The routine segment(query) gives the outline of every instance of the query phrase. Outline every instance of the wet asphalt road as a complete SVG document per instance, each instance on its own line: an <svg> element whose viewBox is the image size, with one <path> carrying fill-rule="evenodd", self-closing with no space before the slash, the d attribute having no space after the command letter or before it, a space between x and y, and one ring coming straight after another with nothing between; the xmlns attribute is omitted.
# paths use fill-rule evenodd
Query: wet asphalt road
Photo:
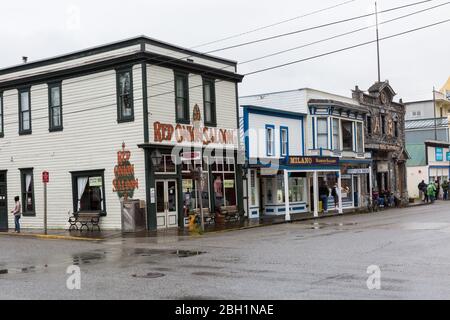
<svg viewBox="0 0 450 320"><path fill-rule="evenodd" d="M190 238L169 236L156 239L115 239L100 243L69 241L42 240L0 236L0 299L353 299L450 299L450 202L441 202L434 205L387 211L369 215L354 215L324 219L317 222L309 221ZM79 265L81 272L81 290L67 290L67 266ZM368 290L366 283L368 276L367 267L375 264L381 268L381 290Z"/></svg>

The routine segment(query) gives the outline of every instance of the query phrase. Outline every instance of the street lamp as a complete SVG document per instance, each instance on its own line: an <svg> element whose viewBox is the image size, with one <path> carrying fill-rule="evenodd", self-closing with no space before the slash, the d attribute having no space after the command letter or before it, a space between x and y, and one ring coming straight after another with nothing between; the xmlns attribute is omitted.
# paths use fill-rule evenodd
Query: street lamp
<svg viewBox="0 0 450 320"><path fill-rule="evenodd" d="M151 157L152 164L155 168L156 170L161 164L161 163L163 156L159 150L157 149L152 152Z"/></svg>

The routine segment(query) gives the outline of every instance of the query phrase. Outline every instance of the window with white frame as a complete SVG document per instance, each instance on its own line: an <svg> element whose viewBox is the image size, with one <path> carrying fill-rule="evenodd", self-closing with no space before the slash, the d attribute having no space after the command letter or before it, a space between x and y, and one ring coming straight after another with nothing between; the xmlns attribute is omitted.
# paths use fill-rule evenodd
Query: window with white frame
<svg viewBox="0 0 450 320"><path fill-rule="evenodd" d="M274 156L275 152L275 137L274 126L270 125L266 125L266 155L269 156Z"/></svg>
<svg viewBox="0 0 450 320"><path fill-rule="evenodd" d="M333 150L340 150L340 120L336 118L333 118L332 121L333 138L332 147Z"/></svg>
<svg viewBox="0 0 450 320"><path fill-rule="evenodd" d="M280 130L280 140L281 144L280 148L281 152L281 156L284 157L288 155L288 147L289 149L288 142L288 128L286 127L282 127Z"/></svg>
<svg viewBox="0 0 450 320"><path fill-rule="evenodd" d="M359 122L357 124L357 151L358 153L362 153L364 152L363 137L363 124Z"/></svg>
<svg viewBox="0 0 450 320"><path fill-rule="evenodd" d="M345 151L353 151L353 122L351 121L343 120L341 121L342 129L343 149Z"/></svg>
<svg viewBox="0 0 450 320"><path fill-rule="evenodd" d="M318 118L317 121L317 148L321 148L326 149L328 148L328 119L326 118Z"/></svg>

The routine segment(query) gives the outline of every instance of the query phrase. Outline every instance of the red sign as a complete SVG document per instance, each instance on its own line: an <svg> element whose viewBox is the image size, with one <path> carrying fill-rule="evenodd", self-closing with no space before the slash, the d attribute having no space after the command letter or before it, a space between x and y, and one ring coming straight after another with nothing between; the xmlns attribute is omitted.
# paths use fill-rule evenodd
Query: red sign
<svg viewBox="0 0 450 320"><path fill-rule="evenodd" d="M49 172L47 171L43 171L42 174L42 179L43 183L49 183Z"/></svg>

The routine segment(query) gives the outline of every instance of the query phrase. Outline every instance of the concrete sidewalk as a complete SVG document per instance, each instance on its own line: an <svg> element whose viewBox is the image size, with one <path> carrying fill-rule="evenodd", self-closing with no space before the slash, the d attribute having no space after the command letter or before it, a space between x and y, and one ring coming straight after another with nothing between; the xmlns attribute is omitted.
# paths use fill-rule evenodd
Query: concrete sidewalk
<svg viewBox="0 0 450 320"><path fill-rule="evenodd" d="M0 232L0 236L24 237L53 240L99 241L120 238L141 238L174 237L196 237L206 234L218 233L236 231L268 226L272 225L302 221L331 218L330 217L353 215L369 214L368 210L344 210L343 215L333 211L326 213L319 213L319 217L314 217L313 213L291 214L291 221L286 222L284 216L269 217L267 216L256 219L225 223L225 224L206 225L204 234L198 230L181 229L174 229L154 231L145 231L133 233L125 233L119 230L95 231L86 231L48 230L47 234L41 229L22 229L22 233L15 233L11 230L8 232ZM417 202L402 209L431 204ZM391 210L387 208L379 211Z"/></svg>

